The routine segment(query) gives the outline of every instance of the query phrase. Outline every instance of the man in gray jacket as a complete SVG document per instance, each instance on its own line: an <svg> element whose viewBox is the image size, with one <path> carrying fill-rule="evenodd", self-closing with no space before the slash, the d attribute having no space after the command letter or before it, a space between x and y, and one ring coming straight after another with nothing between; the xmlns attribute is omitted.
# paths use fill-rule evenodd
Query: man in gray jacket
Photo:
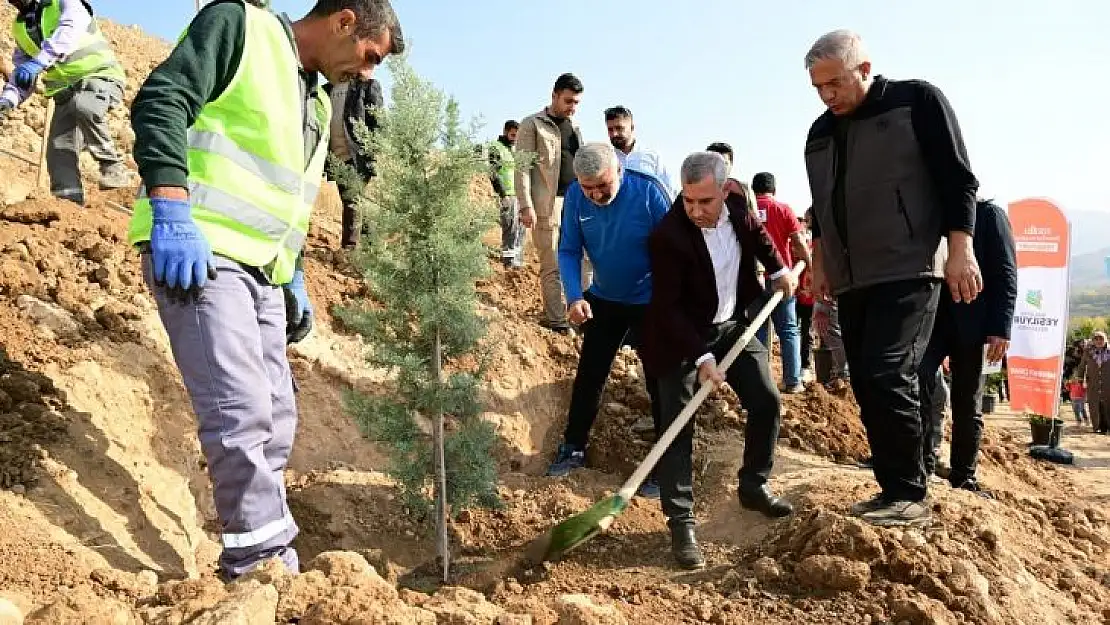
<svg viewBox="0 0 1110 625"><path fill-rule="evenodd" d="M983 286L972 245L978 182L972 172L956 118L946 98L936 87L919 80L896 81L874 76L860 36L842 29L820 37L804 58L813 85L828 108L812 125L804 151L815 214L813 284L815 296L836 294L853 390L867 431L880 493L870 500L854 505L851 511L874 525L919 525L929 521L922 447L923 422L919 413L918 369L930 336L944 279L955 302L974 300Z"/></svg>

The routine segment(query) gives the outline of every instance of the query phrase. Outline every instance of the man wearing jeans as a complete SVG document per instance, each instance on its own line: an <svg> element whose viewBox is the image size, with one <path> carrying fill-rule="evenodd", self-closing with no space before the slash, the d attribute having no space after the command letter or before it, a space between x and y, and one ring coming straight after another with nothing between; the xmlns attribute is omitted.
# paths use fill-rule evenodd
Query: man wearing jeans
<svg viewBox="0 0 1110 625"><path fill-rule="evenodd" d="M637 348L642 320L652 293L652 281L647 246L648 236L671 207L664 187L654 177L634 171L623 169L613 148L603 143L592 143L580 149L573 162L577 180L567 190L559 247L560 270L569 308L570 321L581 325L584 333L580 359L573 386L567 426L555 459L548 469L548 476L562 476L584 465L589 432L599 410L602 393L616 353L627 340ZM593 259L594 281L584 293L581 287L581 262L586 252ZM656 394L653 380L645 376L657 430L658 426ZM654 485L649 483L647 494L654 494Z"/></svg>
<svg viewBox="0 0 1110 625"><path fill-rule="evenodd" d="M754 176L751 188L756 197L758 215L786 266L791 267L798 261L804 261L808 268L811 263L809 249L799 221L791 208L775 198L776 182L772 173L762 172ZM779 338L782 363L782 389L784 393L793 394L805 391L802 383L801 338L796 308L796 297L782 299L776 307L768 323L763 325L757 334L759 341L768 349L769 324L774 323L776 333ZM768 280L767 297L774 291Z"/></svg>
<svg viewBox="0 0 1110 625"><path fill-rule="evenodd" d="M99 184L101 189L121 188L131 184L131 175L123 163L124 157L115 146L107 122L108 110L122 103L125 73L100 29L87 3L80 0L8 0L19 11L12 29L16 45L13 55L14 69L11 80L0 95L0 119L30 96L40 75L45 96L54 99L56 108L48 135L46 162L53 196L83 204L85 199L80 170L80 154L86 148L99 164L101 174Z"/></svg>
<svg viewBox="0 0 1110 625"><path fill-rule="evenodd" d="M921 80L894 81L871 75L871 64L859 35L841 29L819 37L804 58L811 82L828 109L811 125L804 152L815 213L813 284L815 297L836 294L852 385L873 454L874 473L881 491L871 499L854 505L850 512L877 526L921 525L930 521L922 448L923 434L918 371L932 330L943 279L954 301L971 302L983 287L972 245L977 187L954 112L941 90Z"/></svg>

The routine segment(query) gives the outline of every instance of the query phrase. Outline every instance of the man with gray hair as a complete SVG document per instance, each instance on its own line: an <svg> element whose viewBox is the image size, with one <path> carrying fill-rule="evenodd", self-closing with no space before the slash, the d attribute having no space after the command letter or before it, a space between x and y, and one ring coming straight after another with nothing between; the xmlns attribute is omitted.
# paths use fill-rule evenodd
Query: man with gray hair
<svg viewBox="0 0 1110 625"><path fill-rule="evenodd" d="M663 184L649 175L622 168L613 148L603 143L591 143L579 149L573 160L576 181L569 186L565 195L558 253L559 269L572 323L580 324L584 333L579 364L573 385L567 426L555 459L548 471L549 476L562 476L584 465L589 432L599 410L602 393L616 353L626 341L637 347L641 323L652 293L652 279L647 247L648 236L671 207ZM593 264L593 282L584 293L582 287L582 258L587 253ZM650 377L645 379L652 401L653 419L658 427L654 384ZM650 496L657 491L653 482L647 482L640 492Z"/></svg>
<svg viewBox="0 0 1110 625"><path fill-rule="evenodd" d="M944 279L955 302L974 300L983 287L972 244L978 183L972 171L955 114L941 90L921 80L894 81L874 75L860 36L841 29L820 37L804 58L813 85L828 108L811 127L804 152L814 208L812 277L815 296L836 295L852 386L868 436L880 492L872 499L852 506L852 513L877 526L902 526L928 523L930 515L926 502L926 475L923 461L918 370L932 331Z"/></svg>
<svg viewBox="0 0 1110 625"><path fill-rule="evenodd" d="M698 152L687 157L681 168L682 195L652 234L648 243L653 284L652 298L645 318L641 354L647 376L658 384L659 430L668 427L692 398L699 384L727 382L742 398L747 411L743 464L739 472L739 505L771 517L785 517L794 511L789 503L773 495L766 484L772 468L780 420L780 398L770 373L767 349L757 340L750 341L726 373L716 366L749 326L751 309L763 301L764 292L757 278L756 260L766 268L769 281L789 299L798 285L755 213L747 194L728 191L726 159L714 152ZM672 553L681 568L696 569L706 564L694 536L693 465L693 420L689 422L662 457L656 469L663 511L671 531Z"/></svg>

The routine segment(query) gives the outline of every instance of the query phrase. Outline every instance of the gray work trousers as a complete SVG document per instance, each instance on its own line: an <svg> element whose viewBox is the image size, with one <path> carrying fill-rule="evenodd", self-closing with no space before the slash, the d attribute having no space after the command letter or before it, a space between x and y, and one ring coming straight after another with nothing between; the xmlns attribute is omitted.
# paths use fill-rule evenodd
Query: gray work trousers
<svg viewBox="0 0 1110 625"><path fill-rule="evenodd" d="M276 555L295 573L299 567L297 554L290 544L299 531L287 504L283 473L293 445L297 417L292 376L286 353L286 312L282 288L271 286L259 271L222 257L215 257L218 278L207 283L197 303L183 304L168 299L165 289L153 283L150 254L143 254L144 279L154 295L177 364L197 415L200 443L205 456L222 528L221 571L229 578L237 577Z"/></svg>
<svg viewBox="0 0 1110 625"><path fill-rule="evenodd" d="M122 164L123 156L115 147L107 121L107 115L110 108L121 104L123 95L122 86L116 81L99 78L88 78L54 95L55 110L49 134L47 152L47 166L51 184L51 191L54 196L84 204L84 195L80 172L80 153L86 148L98 162L103 173Z"/></svg>
<svg viewBox="0 0 1110 625"><path fill-rule="evenodd" d="M501 262L517 267L523 266L523 248L526 231L520 220L518 204L515 195L500 199L500 223L502 235L501 242Z"/></svg>

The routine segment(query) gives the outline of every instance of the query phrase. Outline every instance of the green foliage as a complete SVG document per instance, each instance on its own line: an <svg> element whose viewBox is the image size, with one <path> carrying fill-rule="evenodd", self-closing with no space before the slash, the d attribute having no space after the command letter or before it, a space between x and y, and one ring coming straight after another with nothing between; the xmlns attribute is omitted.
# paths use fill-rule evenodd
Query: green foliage
<svg viewBox="0 0 1110 625"><path fill-rule="evenodd" d="M1099 331L1105 332L1110 331L1110 319L1104 316L1095 316L1091 317L1075 317L1071 320L1069 332L1069 343L1077 339L1082 339L1089 338L1094 332Z"/></svg>
<svg viewBox="0 0 1110 625"><path fill-rule="evenodd" d="M1073 318L1094 317L1100 317L1104 319L1106 315L1110 313L1110 286L1103 285L1074 291L1071 293L1069 305L1070 313Z"/></svg>
<svg viewBox="0 0 1110 625"><path fill-rule="evenodd" d="M493 428L479 418L480 369L466 363L482 362L478 346L486 331L484 320L478 315L475 282L490 271L480 236L497 220L497 205L480 203L469 196L470 181L487 173L487 163L474 151L476 125L463 129L457 103L414 73L402 57L387 61L394 82L391 105L375 111L381 126L371 134L364 125L356 128L356 140L374 155L376 176L359 204L369 231L355 260L367 283L369 300L338 313L347 326L363 335L372 347L371 364L395 373L395 384L385 396L351 396L347 405L366 436L385 445L391 452L390 474L400 483L405 506L419 517L426 517L434 481L433 445L428 433L439 414L448 416L444 446L447 470L446 498L452 507L497 506L496 467L492 452L496 440Z"/></svg>
<svg viewBox="0 0 1110 625"><path fill-rule="evenodd" d="M1003 387L1006 379L1006 374L1002 370L991 374L986 377L984 388L984 393L989 394L998 395Z"/></svg>
<svg viewBox="0 0 1110 625"><path fill-rule="evenodd" d="M1025 416L1031 425L1050 425L1055 422L1058 425L1064 422L1060 419L1038 414L1037 413L1027 412Z"/></svg>

